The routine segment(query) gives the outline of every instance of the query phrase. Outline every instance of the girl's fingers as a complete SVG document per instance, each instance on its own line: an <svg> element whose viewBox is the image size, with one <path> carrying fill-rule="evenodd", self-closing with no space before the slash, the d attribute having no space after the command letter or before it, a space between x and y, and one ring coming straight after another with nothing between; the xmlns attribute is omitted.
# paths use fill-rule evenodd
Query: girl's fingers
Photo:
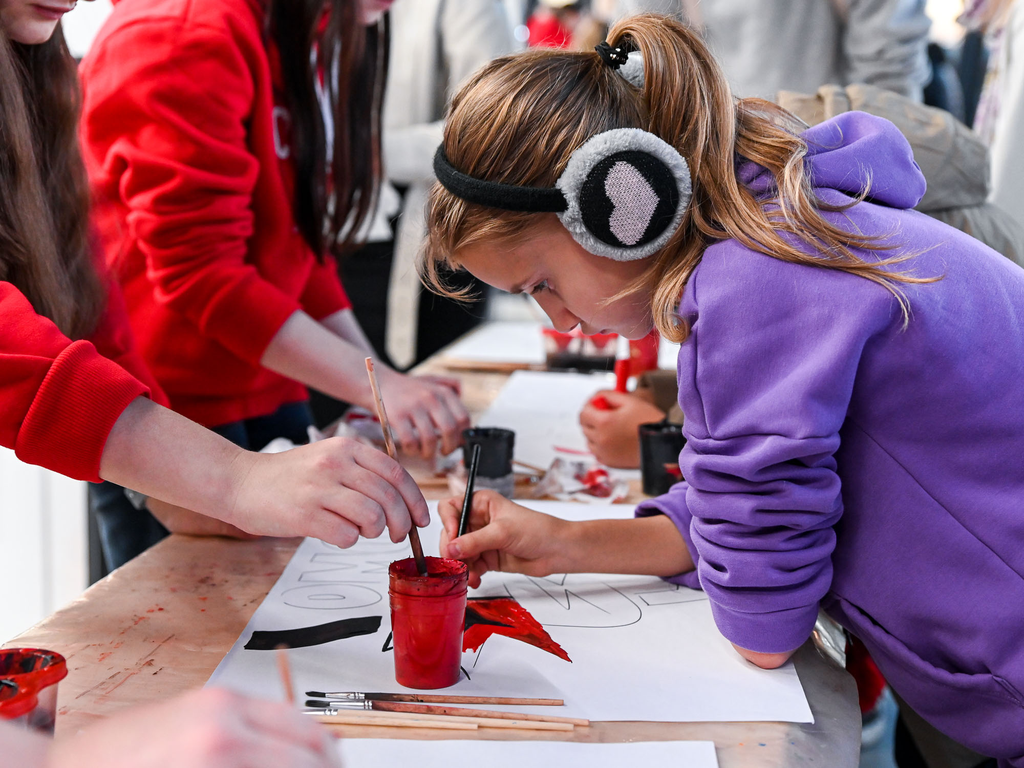
<svg viewBox="0 0 1024 768"><path fill-rule="evenodd" d="M322 508L309 516L303 535L313 537L342 548L348 548L354 545L359 539L359 529L341 514L341 510ZM345 505L341 503L340 508L344 509Z"/></svg>
<svg viewBox="0 0 1024 768"><path fill-rule="evenodd" d="M398 463L382 452L358 443L352 456L356 464L377 475L398 491L412 520L420 527L429 525L429 511L421 490L406 470Z"/></svg>
<svg viewBox="0 0 1024 768"><path fill-rule="evenodd" d="M419 452L424 459L429 459L436 454L438 443L437 433L430 412L425 408L421 407L414 410L410 415L415 429L419 436Z"/></svg>
<svg viewBox="0 0 1024 768"><path fill-rule="evenodd" d="M363 536L374 538L382 533L385 527L389 530L393 541L401 541L407 535L412 523L410 512L401 493L377 473L356 464L343 483L348 492L357 493L371 501L383 512L380 516L369 517L375 510L373 506L363 504L355 506L351 515L347 511L344 515L357 524ZM339 509L344 500L340 495L337 504L325 504L332 509Z"/></svg>
<svg viewBox="0 0 1024 768"><path fill-rule="evenodd" d="M314 753L325 753L327 746L324 729L317 723L297 712L292 706L277 702L265 700L240 699L240 712L244 719L254 730L303 747Z"/></svg>

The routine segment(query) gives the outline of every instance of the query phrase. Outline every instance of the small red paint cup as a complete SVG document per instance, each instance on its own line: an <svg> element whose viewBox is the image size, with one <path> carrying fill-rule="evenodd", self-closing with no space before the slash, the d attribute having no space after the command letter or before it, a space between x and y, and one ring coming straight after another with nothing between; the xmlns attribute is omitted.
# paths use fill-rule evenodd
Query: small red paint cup
<svg viewBox="0 0 1024 768"><path fill-rule="evenodd" d="M47 734L53 735L56 715L58 683L67 675L66 661L61 654L46 650L31 648L0 649L0 683L7 683L15 685L19 692L18 698L5 704L0 712L0 717L24 723L29 727ZM27 705L25 701L31 701L32 707L27 712L20 712ZM16 712L20 713L17 718L10 715Z"/></svg>
<svg viewBox="0 0 1024 768"><path fill-rule="evenodd" d="M417 689L436 689L454 685L460 678L468 580L468 568L464 562L427 556L428 576L419 575L413 557L393 562L389 568L389 585L396 681L405 687Z"/></svg>

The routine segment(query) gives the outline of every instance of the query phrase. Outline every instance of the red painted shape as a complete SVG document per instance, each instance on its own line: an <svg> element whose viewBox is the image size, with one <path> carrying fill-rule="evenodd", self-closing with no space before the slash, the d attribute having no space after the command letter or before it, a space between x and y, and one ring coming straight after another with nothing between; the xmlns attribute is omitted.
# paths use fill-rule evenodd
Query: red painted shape
<svg viewBox="0 0 1024 768"><path fill-rule="evenodd" d="M605 411L612 409L611 403L604 396L596 396L589 402L595 409Z"/></svg>
<svg viewBox="0 0 1024 768"><path fill-rule="evenodd" d="M463 651L476 650L493 634L500 634L532 645L571 663L570 657L551 637L539 622L512 597L502 598L475 598L467 601L466 614L466 627L463 639Z"/></svg>

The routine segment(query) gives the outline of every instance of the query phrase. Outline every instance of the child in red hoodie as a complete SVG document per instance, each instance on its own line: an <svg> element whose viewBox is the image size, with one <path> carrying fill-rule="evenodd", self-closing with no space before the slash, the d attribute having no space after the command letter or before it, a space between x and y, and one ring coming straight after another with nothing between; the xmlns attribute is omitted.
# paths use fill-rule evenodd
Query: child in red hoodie
<svg viewBox="0 0 1024 768"><path fill-rule="evenodd" d="M75 65L60 35L51 36L57 20L31 3L9 2L0 18L0 285L0 445L13 449L20 458L78 479L114 481L183 508L215 517L252 534L312 535L343 546L353 544L359 534L377 536L387 526L398 541L406 535L414 517L421 526L427 522L426 504L411 478L389 457L352 441L337 439L272 457L248 452L158 403L164 398L135 354L116 285L107 285L92 263L94 245L89 236L85 172L75 143L77 96Z"/></svg>
<svg viewBox="0 0 1024 768"><path fill-rule="evenodd" d="M143 354L176 411L254 450L278 435L303 443L310 418L305 384L352 404L374 407L362 359L373 352L353 316L333 259L352 245L372 205L379 162L379 114L386 42L378 16L390 4L381 0L290 3L249 0L121 0L80 68L84 91L82 138L95 198L96 216L110 261L124 288L130 318ZM453 381L410 377L378 364L380 383L396 436L404 449L428 455L456 448L469 419Z"/></svg>

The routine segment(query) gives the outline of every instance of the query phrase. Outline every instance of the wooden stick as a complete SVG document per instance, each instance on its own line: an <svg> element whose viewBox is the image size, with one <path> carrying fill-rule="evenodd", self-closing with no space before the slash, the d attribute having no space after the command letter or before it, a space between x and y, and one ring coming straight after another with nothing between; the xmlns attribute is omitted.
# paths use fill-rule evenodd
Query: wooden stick
<svg viewBox="0 0 1024 768"><path fill-rule="evenodd" d="M402 713L391 713L385 714L369 712L352 712L333 715L315 715L314 719L318 722L325 724L340 725L365 725L399 727L426 728L452 730L478 730L478 724L458 721L434 720L419 718L402 718L398 716Z"/></svg>
<svg viewBox="0 0 1024 768"><path fill-rule="evenodd" d="M527 470L531 473L542 476L546 474L547 470L539 467L519 460L513 459L513 464L521 467Z"/></svg>
<svg viewBox="0 0 1024 768"><path fill-rule="evenodd" d="M289 661L287 655L286 646L280 645L276 649L278 669L285 692L286 699L290 705L295 705L295 700L294 689Z"/></svg>
<svg viewBox="0 0 1024 768"><path fill-rule="evenodd" d="M503 697L475 696L460 696L444 694L418 694L371 692L355 692L351 691L333 692L307 691L307 696L345 701L359 701L364 700L418 702L423 703L482 704L521 706L564 706L564 699Z"/></svg>
<svg viewBox="0 0 1024 768"><path fill-rule="evenodd" d="M378 418L381 424L388 456L397 461L397 454L384 404L375 372L372 357L366 357L365 363L376 407ZM413 521L409 533L409 538L418 573L422 576L428 576L428 571L416 524Z"/></svg>
<svg viewBox="0 0 1024 768"><path fill-rule="evenodd" d="M399 702L371 701L373 710L470 717L479 717L491 719L517 720L585 727L590 726L590 721L585 719L488 710L459 707Z"/></svg>
<svg viewBox="0 0 1024 768"><path fill-rule="evenodd" d="M384 713L373 711L358 710L348 711L338 710L338 715L343 716L354 715L360 722L376 718L395 718L401 721L433 722L470 724L482 727L508 729L542 730L549 731L572 731L575 727L569 723L556 723L486 717L451 716L440 714L430 714L396 711ZM331 715L316 715L316 717L335 717Z"/></svg>

